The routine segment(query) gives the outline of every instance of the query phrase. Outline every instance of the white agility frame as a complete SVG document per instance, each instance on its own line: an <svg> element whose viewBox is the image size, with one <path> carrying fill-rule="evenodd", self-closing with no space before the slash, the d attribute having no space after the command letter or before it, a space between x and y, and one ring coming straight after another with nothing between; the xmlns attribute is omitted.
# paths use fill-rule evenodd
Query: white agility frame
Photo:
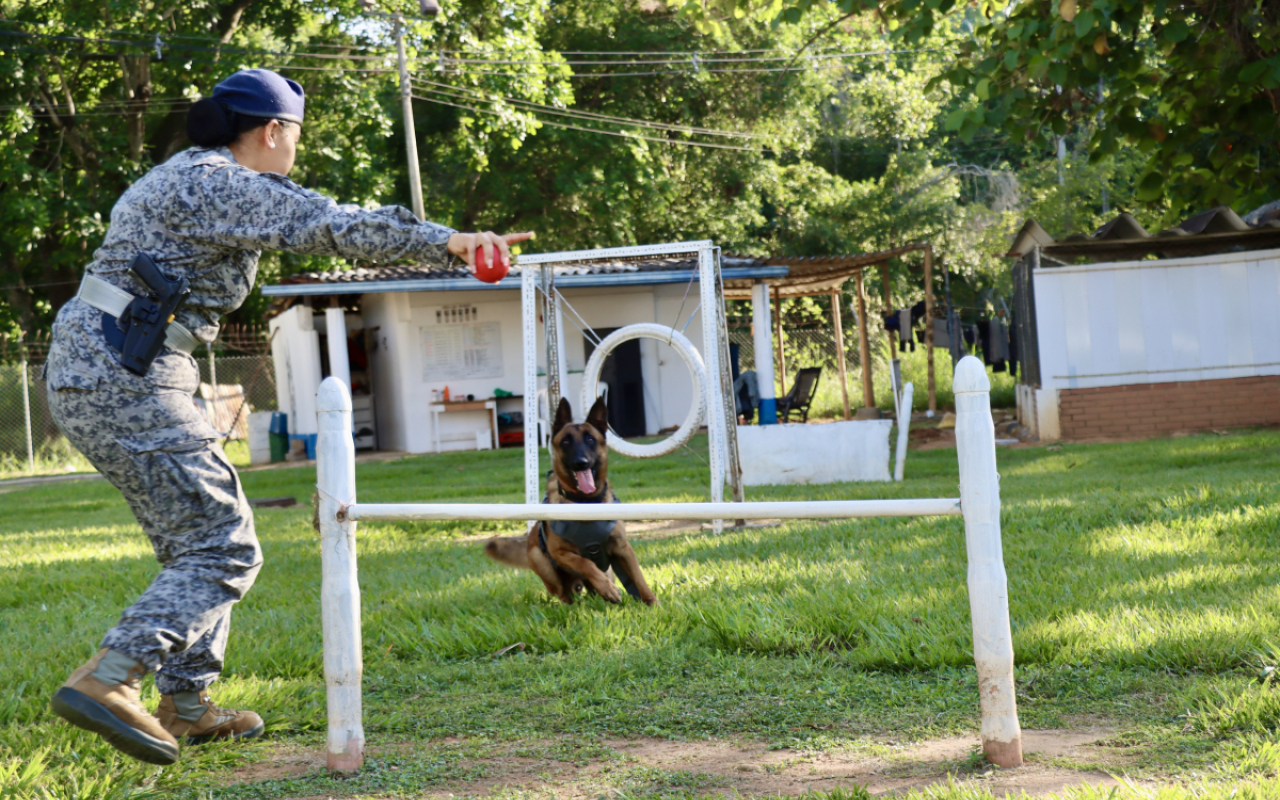
<svg viewBox="0 0 1280 800"><path fill-rule="evenodd" d="M330 376L318 390L317 482L322 556L321 606L328 720L327 765L333 771L354 771L362 765L365 742L362 717L362 645L356 551L356 522L382 520L542 520L766 519L850 518L884 516L963 516L968 568L967 579L981 718L981 737L985 754L994 763L1007 768L1023 762L1013 677L1014 658L1008 609L1007 580L1002 556L999 485L994 430L989 401L990 383L982 362L968 355L957 365L954 379L957 456L959 464L959 499L929 499L659 504L564 505L471 503L467 504L362 504L357 502L351 398L346 384Z"/></svg>
<svg viewBox="0 0 1280 800"><path fill-rule="evenodd" d="M706 416L709 437L710 497L714 504L722 501L726 471L724 460L728 453L728 421L724 417L726 407L720 378L721 362L717 313L710 313L717 308L718 287L714 244L710 239L685 242L524 255L518 257L521 273L524 376L524 398L525 496L527 504L537 504L544 491L539 463L539 443L536 430L537 410L537 329L536 296L540 281L538 271L526 267L545 264L558 265L595 260L697 254L703 346L701 353L705 370ZM718 533L722 530L723 519L713 519L713 528ZM555 408L548 408L549 417L554 420ZM587 409L580 409L578 413L585 415Z"/></svg>

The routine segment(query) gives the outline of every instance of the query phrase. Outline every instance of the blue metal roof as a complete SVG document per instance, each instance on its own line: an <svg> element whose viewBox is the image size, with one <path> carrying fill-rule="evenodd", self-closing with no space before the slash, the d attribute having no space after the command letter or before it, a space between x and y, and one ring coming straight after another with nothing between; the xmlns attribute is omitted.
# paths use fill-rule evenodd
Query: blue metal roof
<svg viewBox="0 0 1280 800"><path fill-rule="evenodd" d="M522 281L518 275L510 275L494 285L469 277L406 278L393 273L386 279L373 275L357 280L319 280L307 274L311 281L262 286L262 294L269 297L304 296L406 292L519 290ZM557 271L556 286L562 288L631 286L682 283L697 280L698 270L686 268L613 272L594 271L586 274L563 274ZM780 278L789 275L789 267L760 265L735 267L724 266L721 271L723 281Z"/></svg>

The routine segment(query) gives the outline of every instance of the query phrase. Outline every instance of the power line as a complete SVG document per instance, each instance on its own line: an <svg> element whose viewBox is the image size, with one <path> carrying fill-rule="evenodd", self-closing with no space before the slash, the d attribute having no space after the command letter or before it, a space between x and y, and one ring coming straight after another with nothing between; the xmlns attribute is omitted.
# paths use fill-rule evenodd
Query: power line
<svg viewBox="0 0 1280 800"><path fill-rule="evenodd" d="M577 72L562 76L567 79L619 78L626 77L694 75L705 73L736 74L749 74L791 72L804 72L840 68L843 64L833 65L779 68L727 69L716 68L710 69L674 69L619 73L607 72ZM453 70L440 70L435 74L449 74L474 76L521 77L516 73L481 70L467 70L463 69Z"/></svg>
<svg viewBox="0 0 1280 800"><path fill-rule="evenodd" d="M328 67L301 65L288 65L258 62L257 66L279 71L294 70L326 72L369 74L395 74L399 70L388 68L350 67ZM91 56L105 59L133 55L128 53L99 53L87 54L75 51L28 48L0 47L0 55L11 53L33 53L66 56ZM178 60L210 65L229 63L207 58L186 58ZM511 73L501 73L511 78ZM207 49L212 52L212 48Z"/></svg>
<svg viewBox="0 0 1280 800"><path fill-rule="evenodd" d="M700 63L716 63L735 64L789 61L794 55L735 57L715 57L733 51L713 51L704 58L698 51L659 51L641 55L651 55L655 58L623 61L604 60L440 58L442 64L586 66L657 66L690 64L696 71L723 71L716 68L700 69ZM364 55L279 51L243 48L226 44L204 47L163 41L165 34L124 34L142 37L139 41L53 34L0 31L0 36L123 45L149 49L155 46L155 37L161 38L161 46L178 51L200 51L340 60L359 60L370 61L385 60L390 54ZM852 51L810 55L805 57L811 68L816 68L816 61L882 57L890 55L940 52L935 49L913 49L908 50ZM200 41L213 41L194 37L171 35L169 39L194 39ZM806 67L788 67L778 71L801 71ZM689 59L670 59L671 55L690 55ZM444 53L461 53L465 51L440 51L442 57ZM324 44L330 47L342 47L337 44ZM632 56L640 53L626 52Z"/></svg>
<svg viewBox="0 0 1280 800"><path fill-rule="evenodd" d="M669 59L664 57L677 54L663 51L650 54L656 57L651 59L623 61L588 60L558 60L554 59L534 60L453 58L443 58L444 63L503 65L543 65L606 66L651 66L673 64L721 63L755 63L785 61L792 59L795 55L737 58L703 57L695 51L687 59ZM888 55L939 52L936 50L888 50L884 51L859 51L809 55L804 58L808 61L853 58L880 57Z"/></svg>
<svg viewBox="0 0 1280 800"><path fill-rule="evenodd" d="M579 131L609 135L673 145L698 147L759 153L773 152L766 148L755 148L732 145L675 140L658 137L654 137L622 131L611 131L574 125L535 118L539 124ZM492 111L414 94L413 98L429 102L459 108L477 113L501 116L500 112Z"/></svg>
<svg viewBox="0 0 1280 800"><path fill-rule="evenodd" d="M146 101L128 100L113 100L83 101L87 111L99 109L104 106L114 107L131 105L140 102L163 104L174 104L184 102L195 102L194 99L183 97L150 97ZM11 111L30 107L29 104L14 104L10 105L0 105L0 111ZM56 109L69 109L72 105L68 103L56 103L52 105ZM47 107L42 101L39 105Z"/></svg>
<svg viewBox="0 0 1280 800"><path fill-rule="evenodd" d="M149 33L119 30L107 30L102 33L124 36L136 37L139 41L127 42L131 46L150 48L154 47L154 41L157 36L161 38L163 47L169 47L172 40L185 40L209 43L215 47L209 48L224 51L235 46L222 42L220 38L212 36L198 36L160 31ZM379 51L384 55L393 55L393 49L386 45L366 45L351 43L319 42L306 41L306 47ZM68 25L58 25L62 28L95 33L94 29ZM15 24L34 25L38 24L12 20L0 20L0 25L10 25ZM96 37L80 37L85 41L109 41ZM33 36L50 36L53 34L29 34Z"/></svg>
<svg viewBox="0 0 1280 800"><path fill-rule="evenodd" d="M64 285L77 284L81 283L80 279L71 281L64 281L34 284L22 284L0 287L0 291L19 290L24 289L41 288Z"/></svg>
<svg viewBox="0 0 1280 800"><path fill-rule="evenodd" d="M446 92L455 95L462 95L463 99L493 102L500 100L519 106L523 106L546 113L585 120L606 122L645 127L673 132L678 132L737 138L764 138L759 134L710 128L629 118L576 109L566 109L509 97L490 98L478 91L463 89L435 82L415 79L415 86L423 84L438 88L424 91Z"/></svg>
<svg viewBox="0 0 1280 800"><path fill-rule="evenodd" d="M726 54L787 52L777 48L770 49L748 49L733 51L574 51L564 50L555 52L567 55L623 55L638 56L658 54L683 55L704 54L722 55ZM462 50L444 50L445 53L485 53L490 51L478 49L466 49Z"/></svg>
<svg viewBox="0 0 1280 800"><path fill-rule="evenodd" d="M224 45L208 47L163 41L163 35L157 34L161 40L160 46L175 51L202 51L232 54L299 57L334 60L374 61L386 61L388 55L361 55L257 50ZM148 41L135 41L103 38L0 30L0 36L28 39L47 39L59 41L120 45L148 49L155 48L155 39Z"/></svg>

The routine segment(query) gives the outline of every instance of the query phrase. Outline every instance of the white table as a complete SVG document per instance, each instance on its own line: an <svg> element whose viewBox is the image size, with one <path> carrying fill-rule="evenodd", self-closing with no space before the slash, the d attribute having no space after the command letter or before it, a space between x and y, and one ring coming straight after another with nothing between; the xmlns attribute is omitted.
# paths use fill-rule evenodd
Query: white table
<svg viewBox="0 0 1280 800"><path fill-rule="evenodd" d="M432 415L435 452L440 454L440 414L448 412L475 411L488 411L491 435L491 447L497 450L498 444L496 400L457 401L429 405L428 410ZM485 449L480 446L481 439L477 437L477 450Z"/></svg>

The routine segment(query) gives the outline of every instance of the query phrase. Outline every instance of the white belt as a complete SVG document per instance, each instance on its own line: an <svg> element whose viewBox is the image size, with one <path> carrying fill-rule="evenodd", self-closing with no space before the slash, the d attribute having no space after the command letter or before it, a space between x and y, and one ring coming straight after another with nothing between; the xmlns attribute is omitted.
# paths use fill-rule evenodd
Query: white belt
<svg viewBox="0 0 1280 800"><path fill-rule="evenodd" d="M118 318L124 313L127 307L135 298L131 293L93 275L85 274L77 296L81 301L93 307ZM180 323L175 321L169 323L166 331L165 346L190 354L203 343L193 333Z"/></svg>

